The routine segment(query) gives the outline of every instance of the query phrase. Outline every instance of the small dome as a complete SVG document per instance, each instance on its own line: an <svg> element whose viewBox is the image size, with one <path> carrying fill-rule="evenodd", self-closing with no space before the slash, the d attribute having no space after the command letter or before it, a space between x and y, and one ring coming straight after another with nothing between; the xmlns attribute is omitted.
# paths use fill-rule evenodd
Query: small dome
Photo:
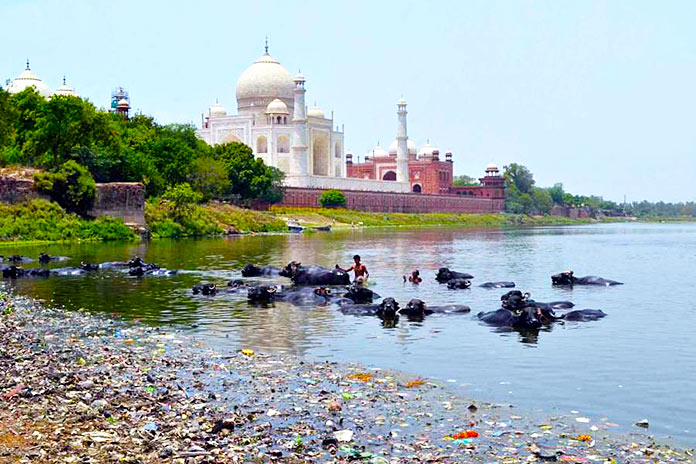
<svg viewBox="0 0 696 464"><path fill-rule="evenodd" d="M130 105L128 101L124 98L120 100L119 100L117 104L117 108L120 109L126 109L130 107Z"/></svg>
<svg viewBox="0 0 696 464"><path fill-rule="evenodd" d="M305 82L305 78L302 74L298 72L298 73L294 78L294 82Z"/></svg>
<svg viewBox="0 0 696 464"><path fill-rule="evenodd" d="M215 104L212 105L209 110L209 114L211 118L222 117L227 116L226 109L216 100Z"/></svg>
<svg viewBox="0 0 696 464"><path fill-rule="evenodd" d="M268 114L289 114L288 108L286 104L281 100L276 98L267 105L266 112Z"/></svg>
<svg viewBox="0 0 696 464"><path fill-rule="evenodd" d="M323 112L320 108L315 105L316 106L314 106L308 110L307 115L308 117L323 118L325 117Z"/></svg>
<svg viewBox="0 0 696 464"><path fill-rule="evenodd" d="M406 105L407 103L406 101L403 97L399 99L397 103L399 105Z"/></svg>
<svg viewBox="0 0 696 464"><path fill-rule="evenodd" d="M20 93L28 87L33 86L38 93L45 98L51 97L52 92L48 86L32 72L29 66L29 62L27 60L27 67L18 77L13 80L7 89L9 93L14 94Z"/></svg>
<svg viewBox="0 0 696 464"><path fill-rule="evenodd" d="M381 146L377 145L369 152L364 155L371 158L383 157L387 157L389 155L388 154Z"/></svg>
<svg viewBox="0 0 696 464"><path fill-rule="evenodd" d="M417 146L412 139L407 139L407 149L408 155L417 155ZM388 149L389 155L397 156L398 140L395 139L390 145Z"/></svg>
<svg viewBox="0 0 696 464"><path fill-rule="evenodd" d="M55 91L54 95L71 96L77 96L75 90L67 85L65 77L63 77L63 84Z"/></svg>
<svg viewBox="0 0 696 464"><path fill-rule="evenodd" d="M491 163L487 165L486 169L487 173L489 171L499 171L498 167L495 164Z"/></svg>
<svg viewBox="0 0 696 464"><path fill-rule="evenodd" d="M434 150L435 151L440 151L435 147L434 147L428 143L424 144L426 145L423 145L418 153L419 158L426 158L424 159L432 158Z"/></svg>

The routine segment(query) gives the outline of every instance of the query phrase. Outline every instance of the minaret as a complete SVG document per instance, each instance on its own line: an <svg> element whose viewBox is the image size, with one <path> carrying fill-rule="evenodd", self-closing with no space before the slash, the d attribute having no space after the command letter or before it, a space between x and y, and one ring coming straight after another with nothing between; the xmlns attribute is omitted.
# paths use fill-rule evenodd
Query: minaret
<svg viewBox="0 0 696 464"><path fill-rule="evenodd" d="M308 174L308 166L307 123L305 101L305 78L299 73L294 80L295 85L294 94L294 107L293 122L294 128L293 141L291 149L292 153L291 173L294 174L304 175Z"/></svg>
<svg viewBox="0 0 696 464"><path fill-rule="evenodd" d="M408 169L408 151L407 140L408 142L406 117L407 113L406 109L407 103L402 97L397 103L398 109L397 147L396 168L396 178L397 182L408 182L410 181Z"/></svg>

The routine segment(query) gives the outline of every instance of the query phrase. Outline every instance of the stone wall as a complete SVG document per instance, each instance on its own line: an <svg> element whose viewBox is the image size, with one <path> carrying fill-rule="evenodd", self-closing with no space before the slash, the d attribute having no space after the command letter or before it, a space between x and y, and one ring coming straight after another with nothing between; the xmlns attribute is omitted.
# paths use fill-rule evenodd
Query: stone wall
<svg viewBox="0 0 696 464"><path fill-rule="evenodd" d="M125 223L145 224L144 212L145 198L145 189L141 183L97 183L96 196L94 206L87 214L95 217L106 215L124 219ZM36 191L33 179L24 177L4 175L0 175L0 202L13 204L41 197L45 197Z"/></svg>
<svg viewBox="0 0 696 464"><path fill-rule="evenodd" d="M118 218L123 218L125 223L141 224L145 223L144 211L145 201L145 189L142 183L132 182L134 183L98 183L94 205L88 214L95 217L106 215Z"/></svg>
<svg viewBox="0 0 696 464"><path fill-rule="evenodd" d="M387 182L380 180L339 177L304 175L300 176L294 175L287 175L284 180L284 186L294 188L327 189L338 189L342 191L390 192L400 192L405 193L411 191L410 183L393 181Z"/></svg>
<svg viewBox="0 0 696 464"><path fill-rule="evenodd" d="M418 213L436 212L457 213L497 213L504 210L504 200L476 198L448 195L425 195L410 193L398 193L376 192L342 190L347 200L347 209L376 212L395 212ZM318 189L285 187L285 198L280 206L297 207L321 207L319 200L323 191Z"/></svg>

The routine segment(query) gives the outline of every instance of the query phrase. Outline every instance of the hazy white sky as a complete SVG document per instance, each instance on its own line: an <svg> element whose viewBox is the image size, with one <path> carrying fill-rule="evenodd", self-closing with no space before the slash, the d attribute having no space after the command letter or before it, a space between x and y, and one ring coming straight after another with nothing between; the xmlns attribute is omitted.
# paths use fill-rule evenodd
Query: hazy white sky
<svg viewBox="0 0 696 464"><path fill-rule="evenodd" d="M396 102L402 94L409 102L409 135L420 145L429 139L434 146L454 151L455 174L481 175L486 164L518 162L529 167L542 187L561 181L573 193L596 194L616 200L696 200L696 1L452 1L448 2L204 1L37 1L3 0L0 4L0 82L20 74L28 57L36 74L56 89L64 73L79 93L99 106L107 106L112 87L122 85L130 91L133 107L153 116L161 123L184 122L200 123L200 116L217 97L230 111L236 110L235 87L238 75L262 54L264 37L269 36L271 54L293 74L300 68L307 79L307 104L317 103L328 115L334 109L336 124L345 124L347 149L361 156L379 141L387 147L396 133Z"/></svg>

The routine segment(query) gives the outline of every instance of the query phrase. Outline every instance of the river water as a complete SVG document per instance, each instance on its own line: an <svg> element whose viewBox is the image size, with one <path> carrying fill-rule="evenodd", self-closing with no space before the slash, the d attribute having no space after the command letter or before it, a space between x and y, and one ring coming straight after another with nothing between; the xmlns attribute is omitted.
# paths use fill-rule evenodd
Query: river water
<svg viewBox="0 0 696 464"><path fill-rule="evenodd" d="M222 350L243 348L294 353L314 360L351 361L441 379L471 398L514 404L524 409L563 414L577 414L618 424L618 430L630 431L634 422L646 418L650 421L650 431L693 447L696 442L696 285L696 224L606 224L512 229L379 229L295 235L271 235L191 240L165 240L137 243L80 244L3 248L0 253L36 257L40 251L73 259L60 265L130 259L136 255L167 268L183 270L178 276L134 278L114 273L98 273L84 277L51 277L47 279L21 279L11 284L21 294L37 297L67 308L113 313L148 324L167 324L192 332ZM334 307L298 308L281 303L269 308L250 307L242 296L223 293L213 297L193 296L190 287L204 281L225 285L248 262L283 265L292 260L329 266L339 263L346 267L355 253L361 255L371 274L371 289L385 297L391 295L403 304L416 297L430 304L465 304L472 307L471 315L434 315L419 323L401 320L395 328L384 328L377 318L345 316ZM578 308L603 309L609 316L596 322L557 324L536 334L502 332L480 324L474 317L478 311L497 309L502 291L475 287L488 280L511 280L538 301L572 300ZM593 274L624 282L624 286L552 288L549 275L570 268L578 275ZM436 269L443 266L475 275L473 288L466 290L449 290L433 281ZM403 283L402 276L417 267L425 281L419 286Z"/></svg>

